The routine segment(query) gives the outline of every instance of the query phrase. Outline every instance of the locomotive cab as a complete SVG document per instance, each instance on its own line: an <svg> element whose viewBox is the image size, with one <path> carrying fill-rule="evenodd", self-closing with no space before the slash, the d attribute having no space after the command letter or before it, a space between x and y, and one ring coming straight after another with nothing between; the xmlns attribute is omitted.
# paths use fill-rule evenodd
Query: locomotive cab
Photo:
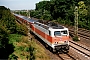
<svg viewBox="0 0 90 60"><path fill-rule="evenodd" d="M50 29L51 31L52 40L52 44L53 50L54 50L61 51L59 50L68 51L69 49L69 32L67 28L63 28L65 29Z"/></svg>

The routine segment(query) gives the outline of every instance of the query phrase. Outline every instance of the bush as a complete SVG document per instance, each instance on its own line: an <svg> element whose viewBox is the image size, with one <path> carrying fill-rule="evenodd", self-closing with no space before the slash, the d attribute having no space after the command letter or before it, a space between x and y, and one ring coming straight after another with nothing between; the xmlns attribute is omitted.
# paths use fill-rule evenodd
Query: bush
<svg viewBox="0 0 90 60"><path fill-rule="evenodd" d="M78 37L79 38L78 36L74 36L73 39L73 41L79 41Z"/></svg>
<svg viewBox="0 0 90 60"><path fill-rule="evenodd" d="M18 57L14 54L11 54L9 57L10 60L17 60Z"/></svg>
<svg viewBox="0 0 90 60"><path fill-rule="evenodd" d="M9 44L13 44L13 42L20 42L22 37L22 35L16 34L10 34L8 38L9 38Z"/></svg>
<svg viewBox="0 0 90 60"><path fill-rule="evenodd" d="M35 60L35 48L31 46L30 45L29 51L30 49L30 60Z"/></svg>
<svg viewBox="0 0 90 60"><path fill-rule="evenodd" d="M17 24L16 30L18 34L27 35L28 31L27 27L24 25Z"/></svg>

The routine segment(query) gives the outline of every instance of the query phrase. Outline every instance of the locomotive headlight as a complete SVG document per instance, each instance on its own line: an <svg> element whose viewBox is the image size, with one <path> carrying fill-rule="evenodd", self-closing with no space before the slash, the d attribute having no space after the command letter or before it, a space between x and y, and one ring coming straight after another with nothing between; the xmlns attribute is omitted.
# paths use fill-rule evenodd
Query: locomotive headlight
<svg viewBox="0 0 90 60"><path fill-rule="evenodd" d="M68 43L68 41L64 41L64 43Z"/></svg>
<svg viewBox="0 0 90 60"><path fill-rule="evenodd" d="M55 42L54 45L57 45L58 43L59 42Z"/></svg>
<svg viewBox="0 0 90 60"><path fill-rule="evenodd" d="M69 45L69 41L64 41L64 43Z"/></svg>
<svg viewBox="0 0 90 60"><path fill-rule="evenodd" d="M54 43L57 44L57 42Z"/></svg>

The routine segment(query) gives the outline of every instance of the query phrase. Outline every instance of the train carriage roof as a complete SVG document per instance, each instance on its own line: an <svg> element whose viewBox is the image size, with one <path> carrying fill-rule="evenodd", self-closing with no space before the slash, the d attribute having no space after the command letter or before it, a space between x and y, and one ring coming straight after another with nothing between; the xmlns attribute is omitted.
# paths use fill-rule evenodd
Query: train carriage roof
<svg viewBox="0 0 90 60"><path fill-rule="evenodd" d="M13 14L21 18L23 18L23 19L28 21L29 22L33 23L37 21L38 20L34 20L24 16L16 14Z"/></svg>
<svg viewBox="0 0 90 60"><path fill-rule="evenodd" d="M24 16L16 14L13 15L17 16L21 18L24 17Z"/></svg>
<svg viewBox="0 0 90 60"><path fill-rule="evenodd" d="M34 23L46 29L52 28L53 29L62 29L67 28L63 26L56 23L50 21L40 20L36 20L28 18L27 17L16 14L13 15L15 15L28 21L29 22Z"/></svg>
<svg viewBox="0 0 90 60"><path fill-rule="evenodd" d="M35 23L33 22L37 22L37 20L29 19L28 22Z"/></svg>
<svg viewBox="0 0 90 60"><path fill-rule="evenodd" d="M38 20L34 20L24 16L22 18L28 21L29 22L33 23L37 21Z"/></svg>

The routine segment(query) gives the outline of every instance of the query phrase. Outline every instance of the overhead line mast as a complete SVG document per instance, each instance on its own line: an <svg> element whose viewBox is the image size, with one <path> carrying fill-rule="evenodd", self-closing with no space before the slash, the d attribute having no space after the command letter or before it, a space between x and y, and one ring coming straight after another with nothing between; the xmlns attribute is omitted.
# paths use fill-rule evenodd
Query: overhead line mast
<svg viewBox="0 0 90 60"><path fill-rule="evenodd" d="M75 34L78 38L78 7L76 5L75 9L75 13L74 11L75 17Z"/></svg>
<svg viewBox="0 0 90 60"><path fill-rule="evenodd" d="M27 12L27 17L30 18L30 13L28 9Z"/></svg>

